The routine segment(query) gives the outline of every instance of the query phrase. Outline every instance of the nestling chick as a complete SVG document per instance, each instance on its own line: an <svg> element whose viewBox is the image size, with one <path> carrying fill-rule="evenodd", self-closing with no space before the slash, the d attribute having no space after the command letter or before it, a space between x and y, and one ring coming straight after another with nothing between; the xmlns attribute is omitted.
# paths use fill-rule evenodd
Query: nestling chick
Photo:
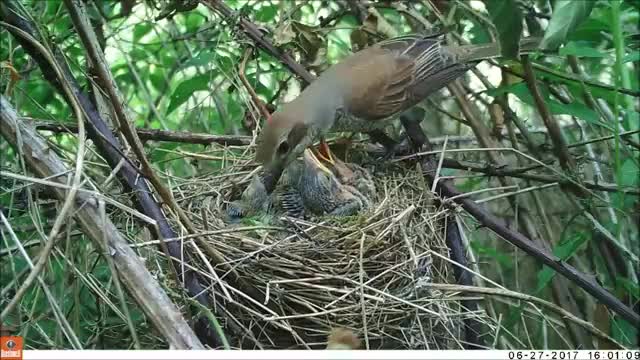
<svg viewBox="0 0 640 360"><path fill-rule="evenodd" d="M376 187L370 172L364 168L354 163L345 163L334 155L326 142L321 141L319 147L315 153L317 158L328 168L334 173L340 182L346 186L352 187L359 193L355 194L360 197L363 202L368 206L376 193Z"/></svg>
<svg viewBox="0 0 640 360"><path fill-rule="evenodd" d="M365 208L367 204L363 203L361 194L356 195L357 190L351 187L346 186L340 182L333 172L326 167L314 154L310 149L306 149L303 155L303 165L300 177L295 185L305 208L318 215L323 214L346 216L352 215Z"/></svg>
<svg viewBox="0 0 640 360"><path fill-rule="evenodd" d="M370 206L371 197L375 195L375 187L368 171L354 164L346 164L334 156L325 144L315 153L308 149L304 152L302 160L297 160L289 165L284 172L280 183L273 195L269 195L262 180L256 175L243 193L240 200L231 203L227 210L229 217L233 219L268 211L273 208L284 211L288 216L301 218L309 214L346 216L353 215Z"/></svg>
<svg viewBox="0 0 640 360"><path fill-rule="evenodd" d="M252 178L250 183L242 194L240 200L231 202L227 208L227 214L231 220L237 220L238 218L250 216L269 211L273 203L272 196L268 194L262 181L258 175L254 175Z"/></svg>
<svg viewBox="0 0 640 360"><path fill-rule="evenodd" d="M342 328L334 328L328 336L328 340L326 350L356 350L360 347L361 343L359 338L350 330Z"/></svg>

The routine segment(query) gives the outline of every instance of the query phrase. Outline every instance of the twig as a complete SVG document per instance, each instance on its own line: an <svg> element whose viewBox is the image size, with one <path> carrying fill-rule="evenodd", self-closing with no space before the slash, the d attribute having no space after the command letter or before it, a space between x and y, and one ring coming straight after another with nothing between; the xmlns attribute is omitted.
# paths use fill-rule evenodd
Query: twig
<svg viewBox="0 0 640 360"><path fill-rule="evenodd" d="M245 146L250 144L252 140L252 136L238 135L215 135L182 131L136 128L135 130L142 141L162 141L195 144L207 145L215 143L227 146ZM70 133L77 133L78 129L77 125L69 123L64 123L39 119L28 117L21 117L22 120L34 122L33 123L37 130L51 131L57 133L69 132ZM609 135L570 144L566 147L571 148L583 146L592 143L614 139L617 135ZM447 136L449 142L473 142L478 139L474 136ZM631 130L618 134L622 139L632 135L640 133L640 130ZM430 138L432 145L443 144L445 137ZM547 130L543 128L528 130L528 133L547 133ZM516 135L524 135L516 131ZM376 150L368 150L372 153Z"/></svg>
<svg viewBox="0 0 640 360"><path fill-rule="evenodd" d="M81 182L85 148L85 138L84 118L77 100L73 97L73 93L70 84L62 80L61 84L63 90L68 97L73 100L70 105L72 106L77 121L78 131L78 148L76 158L76 163L71 187L65 199L63 206L54 223L45 245L41 251L39 259L32 271L17 292L11 301L5 308L0 315L0 323L20 300L30 286L45 266L58 234L65 222L67 215L74 205L75 197ZM59 78L62 78L62 70L57 64L50 51L28 34L20 29L14 28L14 31L19 34L22 38L40 51L46 59ZM9 111L3 107L10 104L7 103L0 107L4 111ZM22 143L21 138L18 143ZM2 101L6 102L3 97ZM9 116L8 112L5 116ZM11 121L7 119L4 121Z"/></svg>
<svg viewBox="0 0 640 360"><path fill-rule="evenodd" d="M77 336L73 331L73 330L65 317L63 312L53 296L45 280L38 273L36 277L50 305L56 319L61 325L61 329L73 348L81 351L82 347ZM13 230L10 223L0 211L0 222L3 226L9 232L10 236L20 251L27 264L31 269L31 273L34 273L35 267L31 259ZM4 100L4 96L0 95L0 101Z"/></svg>
<svg viewBox="0 0 640 360"><path fill-rule="evenodd" d="M154 129L146 129L136 128L135 130L142 141L163 141L207 145L214 143L227 146L245 146L251 144L251 137L239 135L213 135L201 133L195 133L184 131L177 131ZM21 119L32 121L37 130L51 131L57 133L67 132L72 133L76 133L78 129L77 125L50 121L45 121L27 117Z"/></svg>
<svg viewBox="0 0 640 360"><path fill-rule="evenodd" d="M564 186L568 186L572 188L579 188L583 190L598 190L612 192L620 192L640 196L640 189L632 187L620 188L614 184L602 184L590 182L583 182L579 184L572 179L556 171L560 177L546 175L521 173L525 169L529 170L532 168L524 168L510 169L506 167L483 166L468 162L462 162L450 159L445 159L443 164L445 167L484 173L489 175L502 176L509 176L532 180L549 183L556 182ZM499 148L487 149L478 148L474 149L451 149L446 152L486 151L506 151L513 152L553 171L554 169L514 148ZM426 151L396 158L392 161L397 162L419 157L423 157L439 153L439 151Z"/></svg>
<svg viewBox="0 0 640 360"><path fill-rule="evenodd" d="M267 39L262 31L254 24L242 16L238 15L221 0L200 0L201 3L215 11L219 12L228 20L230 20L238 18L238 23L248 37L263 49L273 56L277 58L295 74L302 78L307 83L314 81L314 76L305 68L294 60L290 55L280 50L276 47Z"/></svg>
<svg viewBox="0 0 640 360"><path fill-rule="evenodd" d="M567 147L570 148L582 146L590 144L597 142L613 139L619 136L622 138L628 137L628 136L640 133L640 130L631 130L616 134L610 135L586 140L568 145ZM628 144L640 149L637 144L633 143Z"/></svg>
<svg viewBox="0 0 640 360"><path fill-rule="evenodd" d="M539 64L533 64L533 69L538 70L569 81L586 84L590 86L599 88L614 92L618 92L638 98L640 98L640 91L617 87L586 79L582 79L576 76L562 72L554 70ZM506 72L524 79L526 74L513 69L515 68L499 64L495 61L489 60L492 65L499 67Z"/></svg>
<svg viewBox="0 0 640 360"><path fill-rule="evenodd" d="M567 179L550 175L538 174L532 174L527 172L540 166L533 166L517 168L502 167L498 168L494 166L481 165L474 162L459 161L454 159L445 158L443 166L449 168L476 172L494 176L506 176L547 183L557 183L563 186L574 186L573 182ZM632 187L625 188L621 188L615 184L588 182L586 181L581 184L589 190L596 190L610 192L620 192L637 196L640 196L640 190Z"/></svg>
<svg viewBox="0 0 640 360"><path fill-rule="evenodd" d="M453 266L454 277L457 283L463 286L473 286L473 282L472 273L466 269L468 263L466 251L463 245L460 230L456 220L457 214L453 213L445 217L446 234L445 241L450 250L450 258L463 266ZM479 338L480 332L480 323L473 319L469 319L464 322L465 333L465 340L469 343L468 348L476 350L481 343ZM469 311L473 312L478 310L478 302L475 300L467 299L461 301L461 306Z"/></svg>
<svg viewBox="0 0 640 360"><path fill-rule="evenodd" d="M140 350L141 348L138 335L129 310L127 305L125 296L117 269L112 257L107 255L105 257L112 275L113 284L115 285L116 295L120 301L120 305L122 309L123 316L131 334L131 335L135 350ZM98 201L98 211L101 218L100 220L103 224L107 222L107 218L105 206L105 201ZM103 231L101 238L102 244L101 248L106 255L110 252L110 245L106 232Z"/></svg>
<svg viewBox="0 0 640 360"><path fill-rule="evenodd" d="M433 284L428 284L430 287L444 291L456 291L467 292L491 295L508 297L518 299L532 303L541 305L550 309L573 322L581 326L597 337L611 341L622 349L624 349L624 346L600 330L590 323L577 317L564 309L550 302L530 295L504 289L489 288L485 287L465 286L450 284Z"/></svg>
<svg viewBox="0 0 640 360"><path fill-rule="evenodd" d="M97 47L93 30L88 23L88 18L82 3L76 0L64 0L72 20L85 47L99 78L101 87L108 95L120 126L119 127L142 166L142 172L148 178L163 200L171 209L177 213L181 222L190 233L195 233L195 228L186 214L177 203L172 194L162 182L153 169L144 151L143 145L132 127L133 122L129 117L124 107L125 102L117 88L113 76L106 63L104 56ZM202 240L198 243L204 248L216 264L222 264L226 261L223 256L206 241ZM240 281L235 271L231 271L232 280ZM218 280L218 284L226 294L225 284ZM209 262L203 259L205 263Z"/></svg>
<svg viewBox="0 0 640 360"><path fill-rule="evenodd" d="M203 349L202 345L187 324L178 310L143 264L137 254L133 251L112 222L108 219L102 219L97 208L98 199L79 191L73 203L77 207L75 215L83 231L90 238L96 243L98 248L102 248L102 236L108 238L109 252L104 256L111 256L123 281L144 312L167 340L175 347L181 349ZM25 161L38 176L45 177L55 174L65 173L66 167L60 158L54 152L49 151L45 141L37 135L34 129L20 123L14 110L4 97L0 96L0 103L2 110L0 120L0 132L7 141L14 146L18 146L17 139L18 132L23 138L22 151ZM64 199L66 195L65 191L52 187L52 191L58 199ZM62 179L58 179L58 183L63 181L66 176Z"/></svg>
<svg viewBox="0 0 640 360"><path fill-rule="evenodd" d="M557 122L550 112L538 88L533 70L528 55L524 54L521 57L524 68L525 78L528 87L534 99L537 108L547 128L554 147L555 152L560 161L560 165L565 169L570 171L575 168L575 162L573 158L569 153L565 139Z"/></svg>
<svg viewBox="0 0 640 360"><path fill-rule="evenodd" d="M594 281L566 262L545 250L537 247L534 242L520 233L511 229L502 221L482 208L472 200L467 198L458 198L454 201L460 205L480 223L491 230L504 239L523 250L528 254L539 260L567 278L600 301L613 311L615 312L635 326L640 326L640 316L605 289ZM444 198L450 198L461 194L449 184L440 182L438 186L438 192Z"/></svg>
<svg viewBox="0 0 640 360"><path fill-rule="evenodd" d="M455 220L455 214L449 214L442 220L445 230L445 236L446 244L449 250L449 257L456 264L453 268L455 278L459 285L473 285L471 274L467 269L468 262L458 227ZM402 116L403 124L406 130L413 148L417 150L424 147L432 149L432 144L429 140L417 121L412 121L406 116ZM439 181L439 174L443 164L444 156L448 139L446 137L436 165L435 154L422 163L423 171L432 174L431 192L435 192L437 184ZM464 320L465 337L465 349L479 349L482 345L478 336L480 332L480 323L474 318L469 318ZM472 312L478 309L478 304L476 300L471 299L461 300L461 306Z"/></svg>
<svg viewBox="0 0 640 360"><path fill-rule="evenodd" d="M263 101L259 98L255 91L248 81L245 74L247 62L253 50L250 46L245 50L244 55L239 68L239 77L241 81L245 87L255 105L259 110L264 119L270 118L270 113L266 108Z"/></svg>

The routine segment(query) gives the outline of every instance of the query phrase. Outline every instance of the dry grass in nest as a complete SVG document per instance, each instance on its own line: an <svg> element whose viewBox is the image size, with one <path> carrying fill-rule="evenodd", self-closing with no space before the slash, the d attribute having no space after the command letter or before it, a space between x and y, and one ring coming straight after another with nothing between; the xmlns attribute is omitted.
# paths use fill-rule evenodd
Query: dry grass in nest
<svg viewBox="0 0 640 360"><path fill-rule="evenodd" d="M248 161L237 161L210 176L179 181L174 191L180 203L209 243L224 255L229 265L263 297L252 301L237 291L230 291L233 305L226 301L220 287L215 286L216 300L225 308L248 339L256 340L265 348L302 348L323 346L329 329L340 326L354 330L369 348L406 349L461 349L463 319L469 315L459 306L460 294L429 289L428 283L454 283L443 231L443 209L435 207L421 175L415 169L389 168L376 169L375 178L378 195L373 207L357 216L346 218L318 217L308 220L271 216L248 218L237 224L224 223L226 200L245 187L254 168ZM231 345L238 345L238 340L230 336ZM211 273L203 265L200 270L206 274Z"/></svg>

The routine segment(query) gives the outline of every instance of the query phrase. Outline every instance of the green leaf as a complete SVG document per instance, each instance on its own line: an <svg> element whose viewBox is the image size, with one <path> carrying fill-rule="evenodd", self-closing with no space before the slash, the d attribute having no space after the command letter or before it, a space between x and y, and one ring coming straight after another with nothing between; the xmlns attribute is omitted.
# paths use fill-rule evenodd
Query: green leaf
<svg viewBox="0 0 640 360"><path fill-rule="evenodd" d="M506 58L516 59L519 52L519 44L523 26L522 23L523 17L520 8L515 0L485 0L486 7L497 30L501 48L502 55Z"/></svg>
<svg viewBox="0 0 640 360"><path fill-rule="evenodd" d="M468 31L470 37L474 39L474 42L479 44L488 43L492 41L490 34L486 26L477 19L473 17L468 18L472 25Z"/></svg>
<svg viewBox="0 0 640 360"><path fill-rule="evenodd" d="M569 259L579 248L583 244L589 239L589 236L584 233L576 232L556 246L553 250L554 255L563 260ZM555 271L546 265L538 272L537 293L543 290L548 285L555 275Z"/></svg>
<svg viewBox="0 0 640 360"><path fill-rule="evenodd" d="M612 322L612 337L624 345L629 348L637 348L637 341L639 333L637 328L625 320L618 317L615 317Z"/></svg>
<svg viewBox="0 0 640 360"><path fill-rule="evenodd" d="M626 278L622 277L617 277L616 280L618 287L622 288L637 301L638 300L640 299L640 288L637 284Z"/></svg>
<svg viewBox="0 0 640 360"><path fill-rule="evenodd" d="M554 114L562 114L574 116L581 119L591 123L607 127L604 123L601 122L598 114L594 111L585 105L579 102L575 102L567 104L557 102L548 100L550 111Z"/></svg>
<svg viewBox="0 0 640 360"><path fill-rule="evenodd" d="M557 0L554 9L553 14L541 43L541 49L553 50L559 47L566 40L570 33L578 27L588 17L592 10L596 1Z"/></svg>
<svg viewBox="0 0 640 360"><path fill-rule="evenodd" d="M213 63L218 55L215 51L205 49L195 56L188 60L183 63L183 69L191 66L203 66L208 65Z"/></svg>
<svg viewBox="0 0 640 360"><path fill-rule="evenodd" d="M570 34L567 38L571 40L584 41L593 41L594 38L599 38L602 31L608 32L611 29L608 23L599 19L594 18L593 14L597 11L594 10L590 17L586 20L574 30Z"/></svg>
<svg viewBox="0 0 640 360"><path fill-rule="evenodd" d="M134 26L133 36L133 40L134 42L138 42L138 41L152 30L152 23L141 23Z"/></svg>
<svg viewBox="0 0 640 360"><path fill-rule="evenodd" d="M481 255L485 255L498 262L500 266L506 269L510 269L513 268L513 262L511 257L503 253L498 250L491 247L484 246L480 241L474 241L469 242L474 251Z"/></svg>
<svg viewBox="0 0 640 360"><path fill-rule="evenodd" d="M573 55L579 57L601 58L609 55L607 53L597 49L590 46L586 43L582 42L575 42L571 41L559 50L559 55L565 56L569 55Z"/></svg>
<svg viewBox="0 0 640 360"><path fill-rule="evenodd" d="M627 158L623 163L618 172L618 177L620 185L628 187L634 187L640 185L640 170L632 158Z"/></svg>
<svg viewBox="0 0 640 360"><path fill-rule="evenodd" d="M201 14L197 12L190 12L186 14L186 16L185 23L187 31L188 32L192 33L197 31L205 22L206 21L205 17Z"/></svg>
<svg viewBox="0 0 640 360"><path fill-rule="evenodd" d="M640 51L635 51L626 55L623 59L623 63L640 61Z"/></svg>
<svg viewBox="0 0 640 360"><path fill-rule="evenodd" d="M166 115L168 115L185 102L192 96L194 92L198 91L209 90L209 84L212 74L208 73L203 75L198 75L183 81L178 85L171 95L169 104L167 110Z"/></svg>
<svg viewBox="0 0 640 360"><path fill-rule="evenodd" d="M132 60L136 61L148 61L149 57L146 51L142 49L138 48L134 48L128 53Z"/></svg>
<svg viewBox="0 0 640 360"><path fill-rule="evenodd" d="M265 23L271 22L275 17L277 13L277 6L268 4L265 2L263 2L264 6L263 4L260 9L256 12L255 17L257 21Z"/></svg>
<svg viewBox="0 0 640 360"><path fill-rule="evenodd" d="M617 181L621 187L636 187L640 186L640 171L633 158L625 158L620 166L616 170L616 177ZM632 196L630 196L622 192L613 193L611 198L616 208L633 211L636 205L635 204L636 199Z"/></svg>
<svg viewBox="0 0 640 360"><path fill-rule="evenodd" d="M152 85L158 90L164 90L165 88L164 78L164 74L161 68L157 68L153 70L155 71L150 72L148 76L149 79Z"/></svg>
<svg viewBox="0 0 640 360"><path fill-rule="evenodd" d="M516 325L522 321L522 314L526 306L524 302L520 302L519 305L509 306L507 315L504 321L504 328L509 329L513 329Z"/></svg>

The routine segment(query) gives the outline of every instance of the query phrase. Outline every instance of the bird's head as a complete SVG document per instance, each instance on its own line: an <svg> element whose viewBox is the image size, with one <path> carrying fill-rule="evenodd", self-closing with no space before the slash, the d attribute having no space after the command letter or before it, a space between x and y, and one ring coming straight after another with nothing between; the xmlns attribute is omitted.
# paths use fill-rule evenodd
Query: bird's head
<svg viewBox="0 0 640 360"><path fill-rule="evenodd" d="M303 156L303 170L301 178L303 182L307 183L310 186L319 190L327 191L327 190L331 192L335 187L339 185L335 176L330 169L325 166L320 159L319 160L311 149L305 149Z"/></svg>
<svg viewBox="0 0 640 360"><path fill-rule="evenodd" d="M354 172L341 160L334 155L326 142L321 142L317 148L314 153L317 159L324 165L343 183L348 183L352 182L355 176Z"/></svg>
<svg viewBox="0 0 640 360"><path fill-rule="evenodd" d="M356 350L360 348L361 342L359 338L350 330L342 328L334 328L330 333L328 337L327 345L326 350Z"/></svg>
<svg viewBox="0 0 640 360"><path fill-rule="evenodd" d="M256 153L256 160L263 165L265 172L275 174L281 173L285 167L303 153L313 140L310 129L302 119L296 118L284 111L274 113L271 118L267 119L260 136L258 147Z"/></svg>
<svg viewBox="0 0 640 360"><path fill-rule="evenodd" d="M333 154L326 142L321 142L317 149L314 153L317 159L330 170L341 184L354 187L358 191L366 198L367 202L376 195L376 189L375 184L369 172L361 166L352 163L348 164L344 162Z"/></svg>

